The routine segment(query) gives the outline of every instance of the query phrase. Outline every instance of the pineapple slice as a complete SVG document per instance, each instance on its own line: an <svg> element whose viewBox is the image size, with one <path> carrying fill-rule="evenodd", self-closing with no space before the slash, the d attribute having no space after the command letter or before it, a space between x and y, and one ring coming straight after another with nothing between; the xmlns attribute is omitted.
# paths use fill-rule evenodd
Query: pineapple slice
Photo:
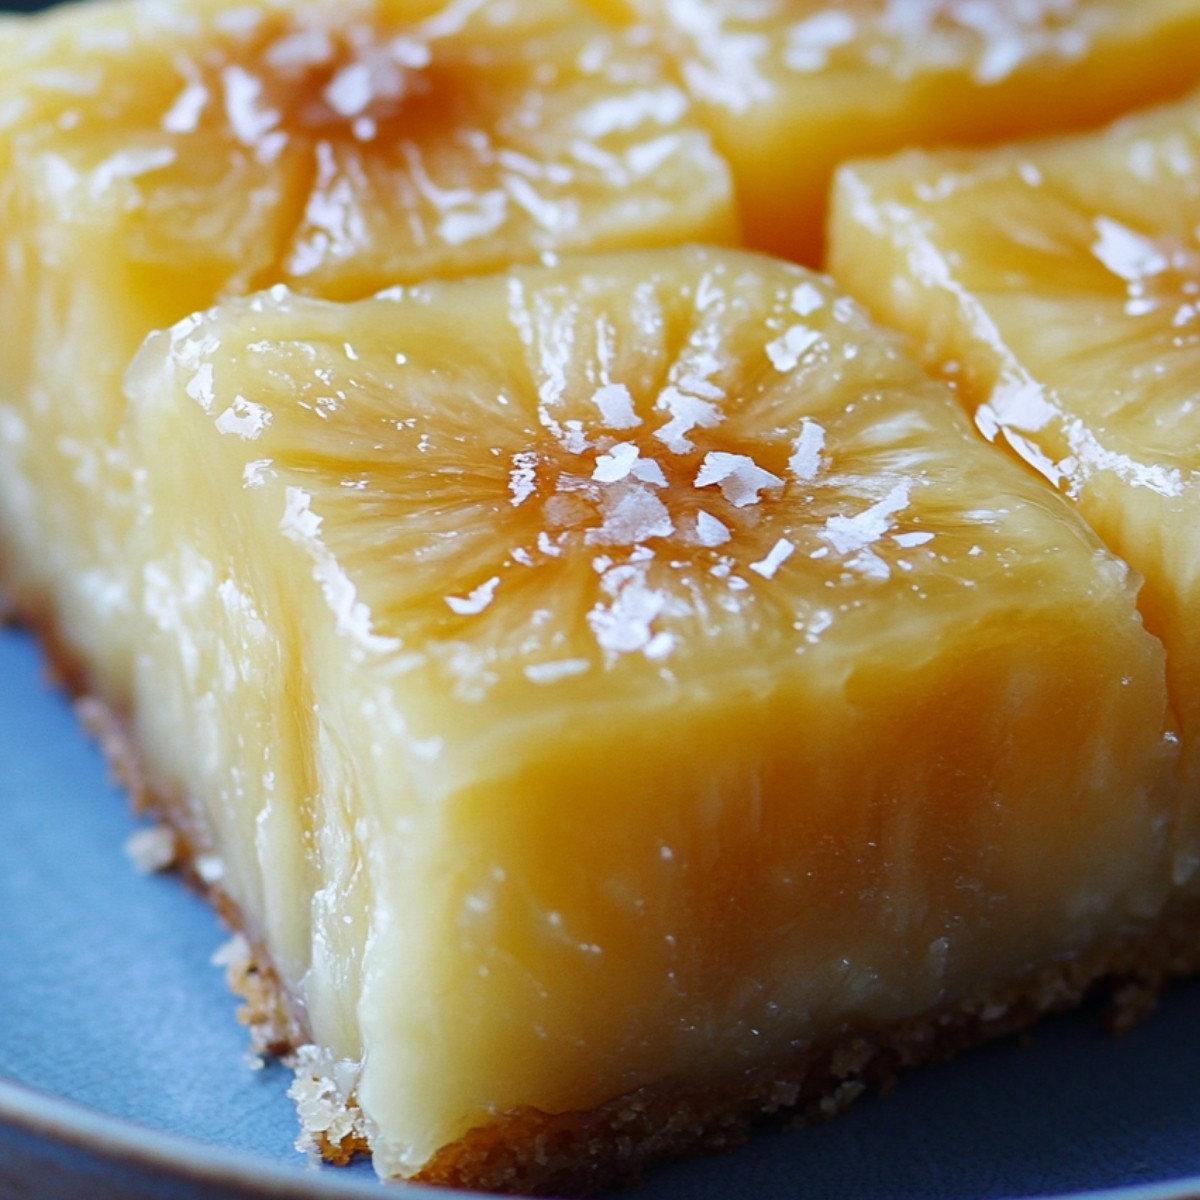
<svg viewBox="0 0 1200 1200"><path fill-rule="evenodd" d="M283 280L295 289L338 298L358 297L400 281L486 269L553 251L663 243L685 238L727 241L735 235L727 171L654 53L590 15L576 0L462 0L452 5L413 0L316 0L309 2L146 2L72 5L41 17L9 20L0 43L0 322L6 333L0 372L0 496L7 581L26 614L45 614L67 651L89 665L83 684L119 697L129 670L123 635L130 600L109 564L119 562L129 515L118 503L129 487L113 438L122 416L120 376L144 336L226 296Z"/></svg>
<svg viewBox="0 0 1200 1200"><path fill-rule="evenodd" d="M192 317L149 340L129 373L128 453L138 469L136 731L150 778L200 850L220 856L223 888L315 1048L301 1056L324 1100L301 1111L327 1115L336 1080L362 1112L357 1126L317 1124L324 1143L370 1144L380 1173L486 1186L593 1187L664 1151L692 1148L800 1095L807 1058L846 1030L881 1037L898 1022L964 1007L1155 921L1168 894L1172 762L1160 647L1136 617L1133 580L1062 500L973 435L955 400L822 279L767 258L697 248L604 257L405 288L345 306L276 289Z"/></svg>
<svg viewBox="0 0 1200 1200"><path fill-rule="evenodd" d="M951 373L984 436L1008 446L1075 503L1109 546L1146 577L1140 604L1147 626L1166 643L1170 694L1183 734L1183 804L1176 868L1179 879L1195 877L1200 858L1200 426L1194 396L1200 344L1200 95L1092 135L979 154L913 155L846 168L837 182L831 260L841 281L886 320L917 335L927 360Z"/></svg>
<svg viewBox="0 0 1200 1200"><path fill-rule="evenodd" d="M1087 128L1138 105L1175 96L1200 79L1200 5L1193 0L1026 0L849 0L757 0L593 0L609 16L639 17L656 29L734 170L747 244L814 266L822 260L827 192L834 167L849 157L947 143L978 145L1026 135Z"/></svg>

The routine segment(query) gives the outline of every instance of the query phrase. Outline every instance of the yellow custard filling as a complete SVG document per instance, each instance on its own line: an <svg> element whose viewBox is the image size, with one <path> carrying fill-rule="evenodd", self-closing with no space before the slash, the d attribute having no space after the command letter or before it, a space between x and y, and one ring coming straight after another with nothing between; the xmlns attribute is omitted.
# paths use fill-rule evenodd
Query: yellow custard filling
<svg viewBox="0 0 1200 1200"><path fill-rule="evenodd" d="M1170 885L1171 763L1160 648L1136 618L1134 581L1059 498L973 436L953 397L819 277L755 256L697 250L622 255L398 290L350 306L303 299L281 289L216 309L150 339L130 374L129 453L140 475L135 559L145 583L133 711L157 791L180 795L226 862L225 886L301 1005L315 1043L362 1065L355 1087L379 1170L405 1175L497 1113L589 1109L650 1084L697 1090L728 1082L844 1026L872 1029L990 992L1043 962L1091 947L1159 913Z"/></svg>

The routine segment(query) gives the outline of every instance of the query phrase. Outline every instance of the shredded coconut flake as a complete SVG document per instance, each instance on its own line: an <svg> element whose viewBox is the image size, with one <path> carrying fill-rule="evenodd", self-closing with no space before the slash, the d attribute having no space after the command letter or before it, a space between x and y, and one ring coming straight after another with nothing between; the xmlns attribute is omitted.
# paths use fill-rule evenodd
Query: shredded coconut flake
<svg viewBox="0 0 1200 1200"><path fill-rule="evenodd" d="M804 73L819 71L827 65L831 50L854 41L857 29L854 17L848 13L832 9L825 9L789 27L786 34L784 61L791 70Z"/></svg>
<svg viewBox="0 0 1200 1200"><path fill-rule="evenodd" d="M356 116L365 110L374 96L370 66L363 62L354 62L338 71L325 89L324 98L333 110L343 117Z"/></svg>
<svg viewBox="0 0 1200 1200"><path fill-rule="evenodd" d="M795 549L795 544L784 538L780 538L768 553L764 559L749 564L749 569L754 571L764 578L769 579L773 578L780 565L792 555Z"/></svg>
<svg viewBox="0 0 1200 1200"><path fill-rule="evenodd" d="M643 653L646 658L652 661L660 661L668 657L673 651L677 643L676 635L666 631L662 631L653 635L643 648Z"/></svg>
<svg viewBox="0 0 1200 1200"><path fill-rule="evenodd" d="M465 598L449 596L443 598L453 612L459 615L476 615L484 611L491 603L496 590L500 582L499 576L494 576L472 590Z"/></svg>
<svg viewBox="0 0 1200 1200"><path fill-rule="evenodd" d="M328 34L323 30L311 26L283 36L269 46L264 57L268 65L277 68L291 68L312 66L328 62L333 55L333 46Z"/></svg>
<svg viewBox="0 0 1200 1200"><path fill-rule="evenodd" d="M592 397L592 401L600 411L601 423L604 428L619 430L634 428L642 423L635 410L632 396L625 384L609 383L598 388Z"/></svg>
<svg viewBox="0 0 1200 1200"><path fill-rule="evenodd" d="M222 77L225 111L235 137L245 146L253 148L279 121L280 115L277 111L261 107L262 81L235 64L225 68Z"/></svg>
<svg viewBox="0 0 1200 1200"><path fill-rule="evenodd" d="M841 554L852 554L867 547L888 532L893 516L908 506L910 486L908 480L896 484L885 497L854 517L838 515L829 518L818 535L832 546L835 551Z"/></svg>
<svg viewBox="0 0 1200 1200"><path fill-rule="evenodd" d="M1102 214L1094 219L1097 238L1091 247L1093 255L1111 272L1127 282L1134 282L1162 273L1170 264L1153 240Z"/></svg>
<svg viewBox="0 0 1200 1200"><path fill-rule="evenodd" d="M654 636L651 624L666 608L668 597L661 591L646 586L644 569L630 566L618 566L608 569L603 579L603 587L614 597L610 605L597 604L587 615L588 623L602 649L613 654L643 651L650 645Z"/></svg>
<svg viewBox="0 0 1200 1200"><path fill-rule="evenodd" d="M233 433L245 440L256 440L273 421L272 412L261 404L251 401L239 394L234 399L231 405L216 418L215 427L222 434Z"/></svg>
<svg viewBox="0 0 1200 1200"><path fill-rule="evenodd" d="M203 84L197 81L188 84L176 99L161 121L161 127L166 132L180 134L193 132L198 126L201 115L208 102L209 92Z"/></svg>
<svg viewBox="0 0 1200 1200"><path fill-rule="evenodd" d="M706 352L696 357L693 372L681 375L678 381L679 388L688 393L713 401L722 399L726 396L724 390L709 379L702 372L714 370L719 363L710 353Z"/></svg>
<svg viewBox="0 0 1200 1200"><path fill-rule="evenodd" d="M515 507L520 505L536 491L536 469L538 461L537 453L533 451L525 451L513 454L511 459L512 465L509 475L509 488L512 498L510 502Z"/></svg>
<svg viewBox="0 0 1200 1200"><path fill-rule="evenodd" d="M797 366L804 354L821 340L821 335L816 331L802 325L791 325L782 336L768 343L765 348L767 355L775 369L781 372L790 372Z"/></svg>
<svg viewBox="0 0 1200 1200"><path fill-rule="evenodd" d="M119 151L103 161L92 171L88 183L89 192L96 197L100 196L118 179L135 178L170 165L176 160L175 150L168 146L138 150Z"/></svg>
<svg viewBox="0 0 1200 1200"><path fill-rule="evenodd" d="M663 126L676 124L687 109L688 103L684 93L667 83L655 88L646 88L622 96L608 97L595 102L577 114L575 121L576 127L586 139L595 142L617 131L630 131L648 122Z"/></svg>
<svg viewBox="0 0 1200 1200"><path fill-rule="evenodd" d="M438 233L445 242L456 246L491 234L503 224L508 215L508 201L506 193L498 189L473 196L473 206L449 212L439 222Z"/></svg>
<svg viewBox="0 0 1200 1200"><path fill-rule="evenodd" d="M686 435L696 428L713 428L723 420L723 415L718 407L710 401L688 393L673 385L668 385L656 400L656 408L667 411L672 419L655 431L654 436L665 444L673 453L682 454L695 449L694 443ZM723 394L717 391L717 399Z"/></svg>
<svg viewBox="0 0 1200 1200"><path fill-rule="evenodd" d="M813 283L805 281L793 289L790 304L792 311L804 318L824 306L824 298L821 292Z"/></svg>
<svg viewBox="0 0 1200 1200"><path fill-rule="evenodd" d="M624 442L612 446L608 453L598 456L597 463L591 477L595 481L603 483L613 483L625 478L631 471L640 454L639 447L635 443Z"/></svg>
<svg viewBox="0 0 1200 1200"><path fill-rule="evenodd" d="M601 506L604 519L600 527L587 530L585 540L590 544L632 546L649 538L670 536L675 529L666 506L648 488L639 483L614 484L607 492Z"/></svg>
<svg viewBox="0 0 1200 1200"><path fill-rule="evenodd" d="M273 460L269 458L251 460L244 465L242 475L243 487L256 487L261 486L272 472Z"/></svg>
<svg viewBox="0 0 1200 1200"><path fill-rule="evenodd" d="M788 462L789 470L799 482L808 482L815 479L822 465L821 453L825 444L826 433L823 427L810 419L806 418L802 421L800 433L793 442L793 452Z"/></svg>
<svg viewBox="0 0 1200 1200"><path fill-rule="evenodd" d="M436 762L440 756L444 747L444 739L437 736L432 736L425 738L413 738L410 743L410 748L415 758L425 762Z"/></svg>
<svg viewBox="0 0 1200 1200"><path fill-rule="evenodd" d="M630 473L632 477L646 483L652 484L659 487L664 487L668 485L668 481L662 467L655 459L639 458L632 466Z"/></svg>
<svg viewBox="0 0 1200 1200"><path fill-rule="evenodd" d="M884 580L890 576L890 569L887 563L873 550L869 547L864 547L847 560L847 566L869 578Z"/></svg>
<svg viewBox="0 0 1200 1200"><path fill-rule="evenodd" d="M398 65L412 69L419 69L429 66L432 61L432 50L427 42L409 36L399 35L389 42L386 49L389 57Z"/></svg>
<svg viewBox="0 0 1200 1200"><path fill-rule="evenodd" d="M627 149L624 155L624 160L634 178L643 178L650 175L672 156L678 152L684 141L678 134L665 134L648 141L637 143Z"/></svg>
<svg viewBox="0 0 1200 1200"><path fill-rule="evenodd" d="M706 454L694 483L697 488L718 484L725 499L736 507L742 507L758 502L760 490L783 486L784 480L758 466L749 456L720 451L712 451Z"/></svg>
<svg viewBox="0 0 1200 1200"><path fill-rule="evenodd" d="M590 662L584 657L526 665L523 671L526 678L537 684L549 684L559 680L584 673L590 669Z"/></svg>
<svg viewBox="0 0 1200 1200"><path fill-rule="evenodd" d="M698 510L696 520L696 535L700 544L707 547L716 547L729 541L731 537L730 530L718 519L703 510Z"/></svg>
<svg viewBox="0 0 1200 1200"><path fill-rule="evenodd" d="M192 399L197 402L206 413L211 413L215 399L214 376L214 369L211 361L205 361L198 365L193 375L186 383L184 389L186 394Z"/></svg>

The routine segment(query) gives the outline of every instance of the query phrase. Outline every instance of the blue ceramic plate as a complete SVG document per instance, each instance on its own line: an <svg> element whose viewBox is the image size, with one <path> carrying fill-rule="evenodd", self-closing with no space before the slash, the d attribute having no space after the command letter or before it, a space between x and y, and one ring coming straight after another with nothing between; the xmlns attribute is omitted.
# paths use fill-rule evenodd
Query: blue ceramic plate
<svg viewBox="0 0 1200 1200"><path fill-rule="evenodd" d="M369 1165L311 1170L291 1146L297 1129L283 1068L252 1069L222 974L209 960L225 937L211 911L170 876L139 876L121 850L136 824L64 698L46 685L37 650L23 633L0 632L0 1176L0 1196L96 1199L378 1196ZM642 1200L706 1200L737 1195L749 1199L972 1200L1134 1187L1137 1198L1199 1194L1200 1148L1200 986L1199 982L1175 988L1152 1020L1120 1040L1106 1035L1095 1012L1048 1022L1026 1041L988 1046L944 1067L913 1073L886 1099L870 1098L832 1124L786 1134L768 1133L737 1154L662 1170L635 1194Z"/></svg>

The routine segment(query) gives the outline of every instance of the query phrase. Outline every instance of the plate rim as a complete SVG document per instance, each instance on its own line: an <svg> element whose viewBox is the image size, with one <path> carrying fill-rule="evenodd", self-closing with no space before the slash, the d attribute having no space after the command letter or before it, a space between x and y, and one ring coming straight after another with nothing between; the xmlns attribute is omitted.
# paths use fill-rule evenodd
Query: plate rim
<svg viewBox="0 0 1200 1200"><path fill-rule="evenodd" d="M42 1181L45 1154L68 1152L67 1175L81 1183L95 1181L97 1168L127 1168L147 1178L227 1190L225 1194L251 1198L286 1197L290 1200L346 1200L379 1194L379 1180L340 1178L329 1172L307 1174L301 1165L294 1166L265 1160L253 1153L146 1126L0 1075L0 1130L19 1135L36 1152L28 1154L24 1170L20 1162L4 1161L0 1173L0 1195L7 1176L35 1185ZM477 1200L478 1193L407 1183L404 1194L407 1200Z"/></svg>
<svg viewBox="0 0 1200 1200"><path fill-rule="evenodd" d="M0 1075L0 1130L22 1135L43 1150L75 1152L75 1159L67 1165L67 1175L79 1183L94 1186L97 1169L132 1169L150 1182L179 1183L207 1189L221 1188L223 1196L260 1200L357 1200L380 1193L384 1180L339 1179L333 1173L307 1174L300 1168L263 1160L250 1152L204 1142L180 1134L157 1130ZM1028 1196L1022 1200L1200 1200L1200 1174L1106 1189ZM477 1200L486 1194L415 1184L404 1184L405 1200ZM3 1162L5 1171L19 1182L42 1183L43 1155L30 1154L23 1173L19 1163ZM7 1175L0 1171L0 1193Z"/></svg>

